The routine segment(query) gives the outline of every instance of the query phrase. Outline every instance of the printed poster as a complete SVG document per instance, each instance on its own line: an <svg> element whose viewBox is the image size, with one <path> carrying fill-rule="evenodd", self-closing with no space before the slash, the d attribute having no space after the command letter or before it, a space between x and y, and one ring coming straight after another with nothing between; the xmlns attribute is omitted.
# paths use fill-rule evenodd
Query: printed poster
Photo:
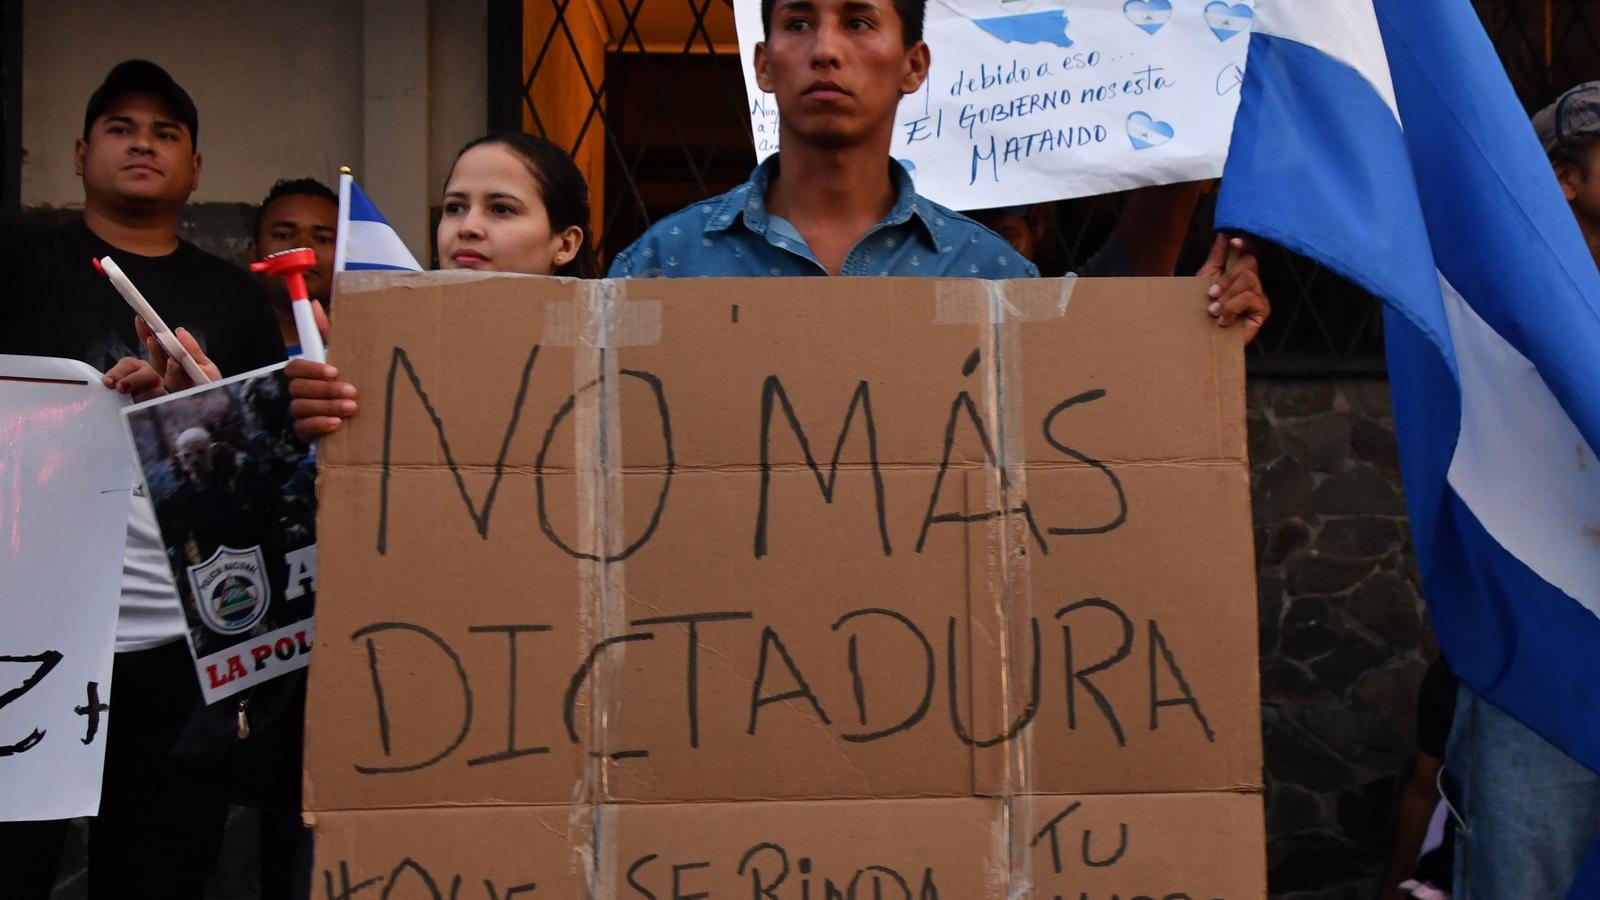
<svg viewBox="0 0 1600 900"><path fill-rule="evenodd" d="M930 75L921 89L901 100L890 154L911 172L919 193L958 211L1005 207L1220 176L1236 113L1254 11L1250 0L927 0L925 38L931 49ZM779 122L774 98L756 88L753 72L754 45L763 38L759 0L733 0L758 160L778 150Z"/></svg>
<svg viewBox="0 0 1600 900"><path fill-rule="evenodd" d="M124 415L147 484L188 625L187 634L205 700L208 704L308 665L312 646L316 572L314 461L308 446L293 435L286 378L280 364L131 407Z"/></svg>

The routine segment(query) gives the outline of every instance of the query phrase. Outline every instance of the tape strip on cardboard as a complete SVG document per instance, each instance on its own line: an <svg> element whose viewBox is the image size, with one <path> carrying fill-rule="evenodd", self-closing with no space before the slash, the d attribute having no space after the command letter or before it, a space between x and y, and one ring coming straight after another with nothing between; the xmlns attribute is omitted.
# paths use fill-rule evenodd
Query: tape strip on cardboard
<svg viewBox="0 0 1600 900"><path fill-rule="evenodd" d="M1050 284L1043 282L968 281L943 283L937 288L935 319L937 323L986 326L987 346L983 350L981 407L991 423L994 463L987 471L980 501L983 509L1004 511L984 523L989 533L984 545L990 549L976 596L991 599L991 608L974 610L974 617L987 619L998 639L1000 722L1005 729L1028 716L1033 605L1029 559L1033 525L1027 501L1027 465L1024 434L1021 328L1025 322L1053 319L1065 314L1075 283L1075 276ZM992 827L995 857L1006 862L995 875L992 895L1019 899L1032 893L1033 820L1029 795L1033 788L1032 729L1025 728L1012 740L1002 743L998 817Z"/></svg>
<svg viewBox="0 0 1600 900"><path fill-rule="evenodd" d="M1040 321L1058 318L1065 314L1078 276L1069 274L1063 278L1007 281L982 281L970 279L942 281L937 287L935 298L935 323L940 324L1000 324L1007 321Z"/></svg>
<svg viewBox="0 0 1600 900"><path fill-rule="evenodd" d="M572 847L585 871L591 897L611 896L614 885L615 817L606 810L610 758L610 723L618 708L626 643L605 643L626 633L624 495L621 443L622 429L617 348L658 343L662 332L660 302L628 300L626 281L606 279L577 282L573 299L548 304L543 344L574 347L573 412L580 544L578 548L580 627L594 647L607 646L594 659L589 675L588 742L590 753L581 779L574 784L569 826Z"/></svg>
<svg viewBox="0 0 1600 900"><path fill-rule="evenodd" d="M986 404L994 413L996 463L993 476L985 480L991 508L1008 512L992 521L999 555L997 576L1002 589L990 592L1000 624L1001 722L1007 725L1025 713L1020 709L1028 703L1029 666L1028 633L1033 614L1028 542L1031 536L1031 514L1027 513L1026 455L1023 428L1023 385L1019 318L1025 313L1038 318L1060 316L1071 293L1063 292L1058 305L1042 294L1043 303L1021 303L1005 281L984 282L988 302L992 352L985 382L992 393ZM1019 898L1032 893L1032 835L1031 804L1025 800L1032 787L1032 729L1023 729L1017 739L1003 745L1005 756L1001 798L1007 866L1006 897Z"/></svg>
<svg viewBox="0 0 1600 900"><path fill-rule="evenodd" d="M548 346L567 346L606 349L630 346L654 345L660 341L662 332L662 311L660 301L628 300L627 281L622 279L600 279L574 282L579 300L573 301L551 301L547 303L542 344Z"/></svg>
<svg viewBox="0 0 1600 900"><path fill-rule="evenodd" d="M388 270L358 270L334 273L334 292L337 297L372 291L398 289L412 290L462 284L492 279L523 278L576 283L577 279L561 276L546 276L461 269L448 270L410 271Z"/></svg>

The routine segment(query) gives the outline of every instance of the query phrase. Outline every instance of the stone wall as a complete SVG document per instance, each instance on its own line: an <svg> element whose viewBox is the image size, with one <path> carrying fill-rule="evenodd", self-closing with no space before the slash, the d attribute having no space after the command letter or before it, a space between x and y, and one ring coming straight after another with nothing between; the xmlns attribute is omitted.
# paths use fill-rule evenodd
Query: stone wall
<svg viewBox="0 0 1600 900"><path fill-rule="evenodd" d="M1402 497L1388 389L1383 381L1256 381L1249 388L1249 435L1257 558L1270 895L1285 900L1370 898L1385 865L1395 796L1414 747L1416 690L1433 650L1417 580Z"/></svg>

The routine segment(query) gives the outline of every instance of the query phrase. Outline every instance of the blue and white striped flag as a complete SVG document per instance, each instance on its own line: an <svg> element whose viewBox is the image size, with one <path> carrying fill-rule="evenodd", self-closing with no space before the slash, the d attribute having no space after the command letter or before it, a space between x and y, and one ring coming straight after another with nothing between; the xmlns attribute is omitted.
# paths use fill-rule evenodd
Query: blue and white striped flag
<svg viewBox="0 0 1600 900"><path fill-rule="evenodd" d="M334 272L371 270L423 271L398 235L355 182L351 174L341 172L339 187L339 213L334 266Z"/></svg>
<svg viewBox="0 0 1600 900"><path fill-rule="evenodd" d="M1217 212L1218 227L1254 233L1310 256L1383 300L1389 371L1410 521L1433 623L1450 663L1461 681L1590 768L1600 769L1600 461L1600 276L1542 149L1473 10L1465 0L1258 0L1243 90Z"/></svg>

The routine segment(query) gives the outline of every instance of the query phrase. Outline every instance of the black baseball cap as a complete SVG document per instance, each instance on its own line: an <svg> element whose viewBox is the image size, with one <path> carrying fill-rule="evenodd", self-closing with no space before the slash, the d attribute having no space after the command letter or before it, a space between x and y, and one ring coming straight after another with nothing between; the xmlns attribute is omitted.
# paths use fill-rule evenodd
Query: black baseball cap
<svg viewBox="0 0 1600 900"><path fill-rule="evenodd" d="M126 93L144 93L160 97L166 101L179 122L188 127L193 145L197 145L198 133L198 118L196 108L189 94L160 66L147 60L135 59L122 62L111 69L100 86L91 94L86 109L84 123L84 139L88 138L92 125L112 100Z"/></svg>
<svg viewBox="0 0 1600 900"><path fill-rule="evenodd" d="M1566 90L1555 102L1537 112L1532 118L1534 128L1547 153L1552 154L1563 148L1569 149L1600 136L1600 81L1591 81Z"/></svg>

